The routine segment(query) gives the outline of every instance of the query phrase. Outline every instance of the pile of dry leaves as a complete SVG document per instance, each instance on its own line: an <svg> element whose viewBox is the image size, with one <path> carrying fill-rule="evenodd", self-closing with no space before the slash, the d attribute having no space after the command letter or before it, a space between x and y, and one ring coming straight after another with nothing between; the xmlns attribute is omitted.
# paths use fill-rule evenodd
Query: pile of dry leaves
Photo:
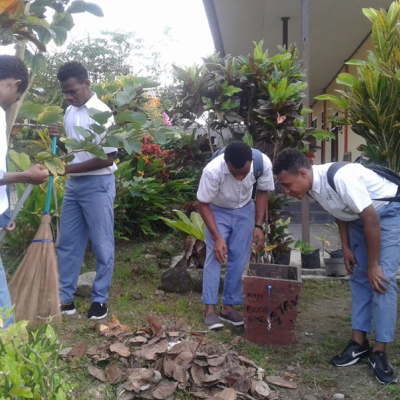
<svg viewBox="0 0 400 400"><path fill-rule="evenodd" d="M106 342L100 343L88 349L86 340L81 342L66 354L68 362L76 357L89 356L93 365L88 366L88 372L100 381L114 384L122 383L117 389L117 399L124 400L138 398L164 400L174 399L174 392L179 391L200 399L226 400L245 399L279 399L279 392L270 389L267 382L274 385L293 389L297 386L292 380L278 377L264 377L264 371L252 361L229 349L221 348L219 354L207 354L207 338L197 333L183 331L184 325L179 320L174 331L166 332L154 318L148 317L151 327L134 332L128 327L121 324L114 318L111 324L98 326L100 333L107 338ZM95 365L107 363L105 370Z"/></svg>

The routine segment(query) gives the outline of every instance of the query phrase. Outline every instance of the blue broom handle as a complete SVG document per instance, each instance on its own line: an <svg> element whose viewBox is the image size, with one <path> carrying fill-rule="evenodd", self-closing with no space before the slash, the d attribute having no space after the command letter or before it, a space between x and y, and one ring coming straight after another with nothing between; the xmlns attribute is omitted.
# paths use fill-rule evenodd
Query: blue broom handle
<svg viewBox="0 0 400 400"><path fill-rule="evenodd" d="M50 209L51 198L53 182L54 177L52 174L49 178L48 188L45 206L45 213L49 213ZM53 137L52 148L52 152L54 156L56 154L57 138L55 137Z"/></svg>

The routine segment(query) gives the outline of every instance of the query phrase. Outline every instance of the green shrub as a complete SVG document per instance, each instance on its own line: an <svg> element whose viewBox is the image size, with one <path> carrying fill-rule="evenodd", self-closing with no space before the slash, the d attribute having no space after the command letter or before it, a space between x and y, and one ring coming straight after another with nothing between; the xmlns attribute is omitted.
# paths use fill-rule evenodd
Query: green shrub
<svg viewBox="0 0 400 400"><path fill-rule="evenodd" d="M61 369L58 354L61 347L57 340L57 337L52 327L48 325L36 332L27 332L27 321L22 321L13 324L6 329L0 331L0 400L15 398L20 399L24 398L52 400L59 400L71 398L68 394L73 387L62 380L63 373Z"/></svg>

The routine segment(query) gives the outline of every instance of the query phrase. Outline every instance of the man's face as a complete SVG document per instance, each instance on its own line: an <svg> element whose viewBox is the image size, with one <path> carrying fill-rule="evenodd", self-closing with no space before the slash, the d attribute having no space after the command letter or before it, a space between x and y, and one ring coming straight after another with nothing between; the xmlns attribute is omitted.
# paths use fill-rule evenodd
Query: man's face
<svg viewBox="0 0 400 400"><path fill-rule="evenodd" d="M69 78L68 80L61 82L61 88L63 93L70 104L76 107L81 107L91 98L92 94L89 81L87 80L81 83L74 78Z"/></svg>
<svg viewBox="0 0 400 400"><path fill-rule="evenodd" d="M284 170L277 177L279 182L282 186L285 194L289 194L292 197L294 197L300 200L307 194L307 192L311 187L312 179L310 182L310 177L306 169L299 169L298 174L292 174Z"/></svg>
<svg viewBox="0 0 400 400"><path fill-rule="evenodd" d="M234 177L236 179L240 181L244 179L248 174L250 172L251 166L251 162L249 161L245 163L245 165L241 168L237 168L233 167L231 163L229 161L227 164L228 169L230 172Z"/></svg>
<svg viewBox="0 0 400 400"><path fill-rule="evenodd" d="M0 81L0 102L2 109L6 110L14 103L18 101L22 95L22 93L18 92L19 86L22 80L17 80L12 78L8 78Z"/></svg>

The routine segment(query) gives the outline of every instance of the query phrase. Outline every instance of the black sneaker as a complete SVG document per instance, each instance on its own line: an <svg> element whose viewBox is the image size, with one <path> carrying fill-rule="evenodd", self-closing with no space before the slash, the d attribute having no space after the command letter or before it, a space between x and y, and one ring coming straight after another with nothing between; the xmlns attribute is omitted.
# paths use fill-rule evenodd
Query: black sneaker
<svg viewBox="0 0 400 400"><path fill-rule="evenodd" d="M73 301L71 304L60 304L60 306L61 314L68 315L74 315L76 312L75 306Z"/></svg>
<svg viewBox="0 0 400 400"><path fill-rule="evenodd" d="M369 341L365 341L364 346L360 346L356 341L350 340L348 345L342 352L341 354L335 356L331 359L331 363L335 366L340 367L344 367L353 365L359 363L363 358L367 357L370 350L370 346L368 342Z"/></svg>
<svg viewBox="0 0 400 400"><path fill-rule="evenodd" d="M88 318L93 320L97 320L105 318L107 315L107 308L106 304L104 304L97 302L93 302L88 312Z"/></svg>
<svg viewBox="0 0 400 400"><path fill-rule="evenodd" d="M397 377L396 379L395 373L391 366L388 362L387 357L385 353L380 351L374 353L371 351L369 355L369 365L373 370L375 374L377 380L382 384L389 384L397 382Z"/></svg>

